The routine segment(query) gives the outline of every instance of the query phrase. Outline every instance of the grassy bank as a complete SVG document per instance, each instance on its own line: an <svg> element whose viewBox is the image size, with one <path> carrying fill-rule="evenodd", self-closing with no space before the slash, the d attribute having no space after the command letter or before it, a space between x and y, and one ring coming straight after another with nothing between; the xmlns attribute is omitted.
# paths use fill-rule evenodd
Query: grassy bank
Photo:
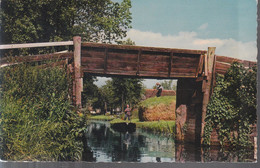
<svg viewBox="0 0 260 168"><path fill-rule="evenodd" d="M141 121L150 121L169 120L175 120L175 110L176 100L176 96L163 96L161 97L155 97L147 99L140 103L139 107L138 108L138 117L140 120Z"/></svg>
<svg viewBox="0 0 260 168"><path fill-rule="evenodd" d="M141 105L145 107L152 107L160 104L169 105L174 101L175 103L176 99L176 96L162 96L160 97L155 97L149 98L141 102Z"/></svg>

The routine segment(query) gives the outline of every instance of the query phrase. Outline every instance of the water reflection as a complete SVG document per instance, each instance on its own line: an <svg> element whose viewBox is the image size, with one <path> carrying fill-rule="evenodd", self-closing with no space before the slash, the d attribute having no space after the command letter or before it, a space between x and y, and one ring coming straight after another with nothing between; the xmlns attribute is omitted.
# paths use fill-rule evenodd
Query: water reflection
<svg viewBox="0 0 260 168"><path fill-rule="evenodd" d="M191 144L176 144L173 138L158 135L137 129L132 133L125 132L127 133L117 132L110 128L109 122L95 121L90 122L86 133L83 157L83 160L93 162L210 162L214 161L221 162L254 162L254 149L245 149L233 150L221 149L216 147L206 148L203 149L197 145Z"/></svg>
<svg viewBox="0 0 260 168"><path fill-rule="evenodd" d="M210 147L206 148L201 148L200 146L192 144L176 144L176 162L227 162L255 162L254 157L254 150L252 149L238 149L234 150L226 148L227 149L223 149L219 147L215 146Z"/></svg>
<svg viewBox="0 0 260 168"><path fill-rule="evenodd" d="M96 162L175 162L175 144L173 140L169 138L157 136L149 133L138 130L133 133L123 133L117 132L111 129L108 122L91 122L88 127L86 134L87 144L90 147Z"/></svg>

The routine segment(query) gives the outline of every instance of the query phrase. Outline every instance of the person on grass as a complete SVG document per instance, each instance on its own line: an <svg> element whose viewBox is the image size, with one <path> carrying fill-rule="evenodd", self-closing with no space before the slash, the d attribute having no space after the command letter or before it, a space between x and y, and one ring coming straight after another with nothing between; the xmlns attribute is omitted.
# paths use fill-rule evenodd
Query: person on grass
<svg viewBox="0 0 260 168"><path fill-rule="evenodd" d="M156 96L159 97L161 96L162 90L164 88L160 85L161 84L157 82L156 85L157 92Z"/></svg>
<svg viewBox="0 0 260 168"><path fill-rule="evenodd" d="M127 117L129 121L131 121L131 117L130 119L131 115L131 109L130 109L128 104L127 103L127 108L125 110L125 115L124 119L125 121Z"/></svg>

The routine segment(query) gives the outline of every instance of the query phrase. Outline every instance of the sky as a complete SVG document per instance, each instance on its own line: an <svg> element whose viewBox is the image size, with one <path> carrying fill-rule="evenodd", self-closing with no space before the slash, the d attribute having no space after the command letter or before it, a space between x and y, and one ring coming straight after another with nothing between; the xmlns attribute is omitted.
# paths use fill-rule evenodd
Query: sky
<svg viewBox="0 0 260 168"><path fill-rule="evenodd" d="M207 50L208 47L216 47L216 54L219 55L247 60L256 61L257 53L256 39L257 29L257 0L132 0L132 6L131 10L132 16L132 28L127 32L127 37L134 41L137 46L145 46L158 47ZM156 80L144 81L144 83L147 87L151 87L152 84L156 83ZM101 79L98 84L104 83L105 79ZM115 2L122 2L122 0L111 0Z"/></svg>

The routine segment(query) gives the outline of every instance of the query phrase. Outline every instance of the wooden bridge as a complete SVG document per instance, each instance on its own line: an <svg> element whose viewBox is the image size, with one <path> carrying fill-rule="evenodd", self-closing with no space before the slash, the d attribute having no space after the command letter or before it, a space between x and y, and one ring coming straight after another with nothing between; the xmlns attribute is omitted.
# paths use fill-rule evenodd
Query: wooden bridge
<svg viewBox="0 0 260 168"><path fill-rule="evenodd" d="M214 87L216 73L224 74L230 66L232 62L236 61L242 63L247 67L255 66L257 62L245 61L222 56L215 55L215 47L210 47L206 50L197 50L149 47L121 45L117 45L93 43L82 43L80 37L74 37L73 41L65 42L44 43L30 44L0 45L0 49L6 49L30 47L56 46L69 45L74 45L74 52L58 53L20 57L16 57L17 63L22 62L28 62L41 61L53 59L58 59L61 61L54 63L57 65L67 64L68 69L73 73L73 98L75 105L81 108L81 93L83 90L83 74L88 73L92 75L111 77L115 76L157 79L178 79L177 87L176 118L176 135L177 140L201 143L205 123L206 109L209 100ZM2 58L0 66L10 65L6 58ZM184 125L187 129L184 133Z"/></svg>

